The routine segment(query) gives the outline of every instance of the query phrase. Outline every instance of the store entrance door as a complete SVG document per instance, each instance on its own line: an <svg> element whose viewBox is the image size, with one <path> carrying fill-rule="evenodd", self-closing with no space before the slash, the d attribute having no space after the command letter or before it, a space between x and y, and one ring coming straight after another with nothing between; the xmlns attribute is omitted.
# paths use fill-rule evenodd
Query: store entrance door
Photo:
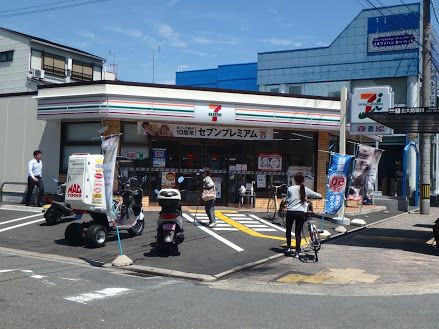
<svg viewBox="0 0 439 329"><path fill-rule="evenodd" d="M215 184L216 190L217 195L216 204L221 205L226 205L227 203L227 143L216 144L211 142L206 142L204 145L204 165L212 169L212 178Z"/></svg>

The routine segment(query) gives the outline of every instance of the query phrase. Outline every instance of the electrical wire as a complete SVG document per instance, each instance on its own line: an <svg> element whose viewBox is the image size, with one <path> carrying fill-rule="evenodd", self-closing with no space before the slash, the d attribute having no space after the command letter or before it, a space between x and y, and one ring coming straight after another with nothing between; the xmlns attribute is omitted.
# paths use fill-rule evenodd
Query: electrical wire
<svg viewBox="0 0 439 329"><path fill-rule="evenodd" d="M43 13L58 10L76 7L81 6L98 3L101 3L110 0L87 0L89 1L84 1L76 3L62 5L51 7L32 10L27 10L20 12L4 14L0 14L0 18L6 18L19 16L38 13Z"/></svg>
<svg viewBox="0 0 439 329"><path fill-rule="evenodd" d="M0 10L0 14L17 11L28 9L36 8L41 7L49 7L53 5L65 3L79 1L77 0L65 0L63 1L59 1L51 3L42 4L38 5L23 7L14 9L4 10Z"/></svg>

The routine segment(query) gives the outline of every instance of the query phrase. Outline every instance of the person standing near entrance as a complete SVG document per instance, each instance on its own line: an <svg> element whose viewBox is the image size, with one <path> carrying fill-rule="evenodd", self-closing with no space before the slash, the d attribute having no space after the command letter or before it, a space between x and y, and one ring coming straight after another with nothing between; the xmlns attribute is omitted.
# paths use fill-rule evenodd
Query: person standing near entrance
<svg viewBox="0 0 439 329"><path fill-rule="evenodd" d="M212 228L216 226L215 211L214 207L216 196L216 191L214 182L210 176L211 172L210 168L204 168L200 170L200 172L203 178L202 185L202 193L201 197L204 203L206 213L209 219L209 224L208 226Z"/></svg>
<svg viewBox="0 0 439 329"><path fill-rule="evenodd" d="M291 251L291 234L293 222L295 222L295 237L296 241L295 258L299 258L301 239L301 234L304 223L306 219L306 213L308 210L307 198L316 199L321 199L322 195L304 186L304 174L300 172L294 175L294 179L295 185L288 187L286 199L287 212L286 217L286 229L287 251L289 254Z"/></svg>
<svg viewBox="0 0 439 329"><path fill-rule="evenodd" d="M25 202L26 206L30 205L31 196L34 188L36 185L39 191L38 202L38 206L42 206L43 204L44 186L42 178L42 171L43 167L42 158L42 152L39 150L35 150L33 153L34 159L30 160L28 166L28 171L27 192Z"/></svg>

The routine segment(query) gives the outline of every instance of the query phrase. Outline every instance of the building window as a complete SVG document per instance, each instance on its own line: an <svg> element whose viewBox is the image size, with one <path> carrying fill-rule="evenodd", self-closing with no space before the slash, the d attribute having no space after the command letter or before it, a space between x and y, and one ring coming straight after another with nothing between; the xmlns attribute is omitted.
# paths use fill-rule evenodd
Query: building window
<svg viewBox="0 0 439 329"><path fill-rule="evenodd" d="M302 89L301 85L289 85L288 88L288 92L289 94L300 95L302 94Z"/></svg>
<svg viewBox="0 0 439 329"><path fill-rule="evenodd" d="M0 52L0 62L8 62L13 60L13 58L14 50L9 50L11 51Z"/></svg>
<svg viewBox="0 0 439 329"><path fill-rule="evenodd" d="M279 93L279 85L271 85L267 86L267 92L274 93Z"/></svg>
<svg viewBox="0 0 439 329"><path fill-rule="evenodd" d="M73 60L72 63L72 70L71 77L76 80L87 81L92 81L93 79L93 65L91 64L79 61Z"/></svg>
<svg viewBox="0 0 439 329"><path fill-rule="evenodd" d="M66 173L68 168L68 162L69 156L75 153L80 153L101 154L101 144L99 139L95 139L100 135L96 132L102 127L99 122L77 122L73 123L62 123L61 132L62 130L61 153L60 172Z"/></svg>
<svg viewBox="0 0 439 329"><path fill-rule="evenodd" d="M52 74L58 76L65 77L65 64L66 62L64 57L49 53L44 52L43 55L43 69L44 69L46 73Z"/></svg>

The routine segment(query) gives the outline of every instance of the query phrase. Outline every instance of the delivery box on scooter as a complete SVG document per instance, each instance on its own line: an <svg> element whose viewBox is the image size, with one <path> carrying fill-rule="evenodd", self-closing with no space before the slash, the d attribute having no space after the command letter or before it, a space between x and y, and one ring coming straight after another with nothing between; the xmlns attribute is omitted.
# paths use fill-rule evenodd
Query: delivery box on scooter
<svg viewBox="0 0 439 329"><path fill-rule="evenodd" d="M103 166L104 155L96 154L74 154L69 157L65 199L66 203L70 204L72 209L83 210L100 210L104 211L106 207L105 194L105 188Z"/></svg>

